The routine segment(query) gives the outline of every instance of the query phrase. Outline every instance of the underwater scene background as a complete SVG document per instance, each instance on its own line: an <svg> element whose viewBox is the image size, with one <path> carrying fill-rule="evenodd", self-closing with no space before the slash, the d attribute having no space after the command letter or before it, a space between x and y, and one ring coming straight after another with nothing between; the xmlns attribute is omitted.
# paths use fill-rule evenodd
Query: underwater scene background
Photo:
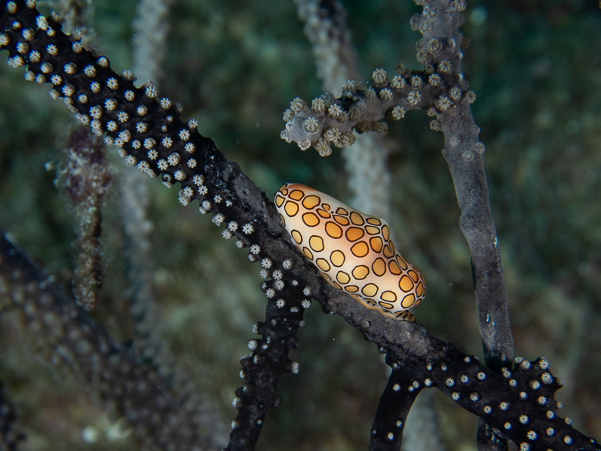
<svg viewBox="0 0 601 451"><path fill-rule="evenodd" d="M478 99L471 107L483 141L490 200L503 262L516 355L531 360L544 355L565 385L556 396L579 431L601 438L601 150L601 9L594 1L505 1L469 1L461 31L470 43L464 50L463 71ZM158 81L160 94L183 104L183 117L198 119L200 133L213 139L219 149L271 197L286 182L304 183L353 205L352 182L338 148L327 159L281 140L282 114L296 96L309 100L323 94L312 53L293 1L178 0L170 3L165 57ZM239 382L240 357L247 354L252 325L264 319L265 297L260 290L259 266L247 264L246 252L221 239L221 231L193 206L180 206L176 189L167 190L155 180L147 184L152 292L158 311L156 324L182 372L210 401L216 417L226 428L237 413L230 404ZM447 164L441 155L444 135L431 129L425 111L411 111L400 121L389 121L388 135L381 141L389 153L387 168L391 178L389 224L401 253L423 272L428 288L426 300L412 312L434 335L457 346L463 352L482 356L468 248L458 226L459 210ZM345 451L366 448L377 403L390 371L373 345L337 317L322 314L317 303L305 313L306 326L299 332L300 347L291 354L300 365L299 375L284 375L278 389L282 406L269 412L256 449ZM3 63L0 69L0 226L36 262L70 289L74 273L75 208L54 184L68 133L76 124L66 107L48 96L49 86L24 82L22 69L14 70ZM80 381L37 350L36 338L0 310L0 379L17 411L18 426L27 438L23 450L130 450L135 441L124 423L102 410ZM422 10L411 1L343 1L363 80L369 80L376 67L392 72L398 63L419 71L414 44L421 36L409 27L410 16ZM114 151L107 152L112 181L102 208L102 285L93 317L121 341L131 340L136 322L131 310L124 244L120 173L128 170ZM137 1L98 0L78 5L91 31L90 45L109 58L116 73L132 66L132 28ZM476 418L436 391L432 393L442 444L449 450L475 450ZM67 2L46 2L40 9L64 8Z"/></svg>

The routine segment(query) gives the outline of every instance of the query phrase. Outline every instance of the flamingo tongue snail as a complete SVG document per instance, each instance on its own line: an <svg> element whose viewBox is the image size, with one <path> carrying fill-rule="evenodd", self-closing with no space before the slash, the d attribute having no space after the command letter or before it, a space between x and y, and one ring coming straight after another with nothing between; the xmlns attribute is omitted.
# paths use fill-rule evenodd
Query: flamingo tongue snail
<svg viewBox="0 0 601 451"><path fill-rule="evenodd" d="M407 310L418 305L425 298L425 283L421 272L403 258L390 239L390 231L386 222L379 218L363 214L328 195L304 185L289 183L278 190L275 196L275 203L284 225L297 247L320 271L325 280L335 287L347 293L366 307L380 311L384 315L398 320L415 321L413 314Z"/></svg>

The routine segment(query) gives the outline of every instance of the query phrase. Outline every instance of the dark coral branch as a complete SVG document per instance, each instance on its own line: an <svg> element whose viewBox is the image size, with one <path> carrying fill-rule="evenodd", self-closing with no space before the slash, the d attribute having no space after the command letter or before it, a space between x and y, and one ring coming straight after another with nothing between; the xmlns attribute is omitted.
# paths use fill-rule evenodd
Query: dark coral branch
<svg viewBox="0 0 601 451"><path fill-rule="evenodd" d="M460 227L470 248L473 277L481 337L483 342L486 366L499 373L502 367L511 367L514 350L507 303L507 296L496 231L490 208L487 183L482 155L486 146L477 138L480 130L476 125L470 109L473 98L461 94L468 90L468 85L462 73L461 63L463 56L461 49L463 37L459 30L464 20L462 12L467 4L464 0L421 0L416 3L424 5L423 13L412 18L412 28L421 32L424 37L417 42L418 60L430 67L447 67L441 75L446 85L451 87L446 98L453 101L438 102L432 112L439 118L431 123L432 128L443 132L445 137L443 155L447 162L453 179L458 203L461 212ZM507 447L481 421L478 432L478 449L503 449ZM434 47L442 47L442 51L432 52Z"/></svg>
<svg viewBox="0 0 601 451"><path fill-rule="evenodd" d="M369 451L398 451L401 447L404 428L407 417L415 399L424 387L418 383L414 385L414 370L411 366L403 365L393 358L391 352L387 356L387 361L393 369L391 373L386 387L380 399L371 431Z"/></svg>
<svg viewBox="0 0 601 451"><path fill-rule="evenodd" d="M13 309L21 313L21 321L27 331L35 335L52 354L52 360L84 380L90 390L98 396L108 409L125 418L135 429L137 437L145 444L153 449L166 449L189 450L195 447L215 447L210 432L203 430L201 415L178 404L173 396L162 388L162 382L156 372L148 367L140 364L131 347L120 345L79 306L72 301L61 288L30 262L24 254L3 235L0 239L0 307Z"/></svg>
<svg viewBox="0 0 601 451"><path fill-rule="evenodd" d="M341 148L352 146L356 139L353 132L362 133L370 131L385 135L388 129L387 124L378 121L387 116L399 121L409 110L425 109L439 101L441 95L445 93L445 88L441 83L441 79L423 71L410 72L400 65L394 77L389 81L387 73L380 68L373 72L373 84L348 81L342 87L342 95L339 99L328 93L312 101L310 108L305 101L299 98L294 99L284 114L286 125L280 136L287 142L295 141L303 151L312 146L323 156L331 155L330 143Z"/></svg>
<svg viewBox="0 0 601 451"><path fill-rule="evenodd" d="M495 225L490 210L488 190L482 155L485 148L478 138L480 129L475 124L470 107L474 97L465 95L468 85L462 73L461 64L463 56L461 49L463 37L458 30L464 21L462 12L466 6L465 0L421 0L416 2L424 6L423 13L412 18L411 23L413 29L421 32L424 37L417 42L418 60L428 67L447 68L440 73L446 86L451 87L448 92L447 102L438 102L432 111L439 119L432 122L432 128L443 131L446 140L443 155L448 163L454 183L458 202L461 211L460 226L470 248L481 337L484 344L487 366L499 371L501 367L510 365L513 357L513 342L507 306L507 296Z"/></svg>
<svg viewBox="0 0 601 451"><path fill-rule="evenodd" d="M277 386L283 373L298 373L298 363L291 361L288 357L289 351L297 348L299 344L296 334L299 328L304 326L303 311L311 305L310 300L304 297L303 289L294 281L286 288L281 289L283 270L274 267L264 259L263 264L273 270L273 280L263 283L262 288L269 295L265 321L257 323L253 328L254 333L261 335L260 339L250 339L248 346L252 353L241 358L242 370L239 376L246 381L244 386L237 389L233 404L238 410L238 414L233 423L228 450L252 450L258 439L268 409L279 405L281 401L276 392ZM290 260L282 264L289 269ZM278 295L271 296L271 290Z"/></svg>
<svg viewBox="0 0 601 451"><path fill-rule="evenodd" d="M326 297L330 301L322 303L330 307L333 312L364 333L366 339L375 343L388 353L396 354L398 364L412 369L412 380L399 390L412 390L434 387L440 390L465 409L480 417L503 435L526 450L546 449L565 450L582 448L589 450L601 449L594 439L585 436L571 426L571 420L559 417L555 412L559 406L554 399L554 392L561 386L548 370L549 364L544 358L533 362L516 359L518 365L512 374L507 368L499 375L480 364L477 357L465 355L453 346L434 337L420 323L397 322L384 318L379 314L345 302L345 295L337 293L334 288L327 286L317 298ZM397 417L387 418L388 424L393 424ZM394 431L377 431L385 435Z"/></svg>

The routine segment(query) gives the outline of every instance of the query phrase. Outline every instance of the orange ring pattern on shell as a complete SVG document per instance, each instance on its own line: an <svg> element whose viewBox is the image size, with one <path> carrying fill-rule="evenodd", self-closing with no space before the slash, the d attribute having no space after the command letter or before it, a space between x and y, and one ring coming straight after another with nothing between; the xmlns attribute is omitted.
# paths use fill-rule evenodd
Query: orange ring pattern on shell
<svg viewBox="0 0 601 451"><path fill-rule="evenodd" d="M294 242L303 253L320 271L328 283L348 293L367 308L378 310L384 315L398 320L415 321L414 316L407 310L418 305L425 298L425 282L422 273L403 258L391 241L389 227L383 219L364 214L321 192L300 184L288 184L277 190L275 202L285 227L292 237Z"/></svg>

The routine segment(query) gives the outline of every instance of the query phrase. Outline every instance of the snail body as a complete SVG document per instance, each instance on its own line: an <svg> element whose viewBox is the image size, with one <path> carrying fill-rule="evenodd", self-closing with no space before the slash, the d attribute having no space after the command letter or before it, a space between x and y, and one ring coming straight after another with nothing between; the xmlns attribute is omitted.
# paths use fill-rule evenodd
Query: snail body
<svg viewBox="0 0 601 451"><path fill-rule="evenodd" d="M425 298L425 283L422 273L403 258L390 239L390 229L385 220L362 213L326 194L301 184L287 184L278 190L275 196L275 203L284 225L297 247L320 271L325 280L335 287L347 293L366 307L377 310L386 316L399 320L415 320L409 309L418 305Z"/></svg>

